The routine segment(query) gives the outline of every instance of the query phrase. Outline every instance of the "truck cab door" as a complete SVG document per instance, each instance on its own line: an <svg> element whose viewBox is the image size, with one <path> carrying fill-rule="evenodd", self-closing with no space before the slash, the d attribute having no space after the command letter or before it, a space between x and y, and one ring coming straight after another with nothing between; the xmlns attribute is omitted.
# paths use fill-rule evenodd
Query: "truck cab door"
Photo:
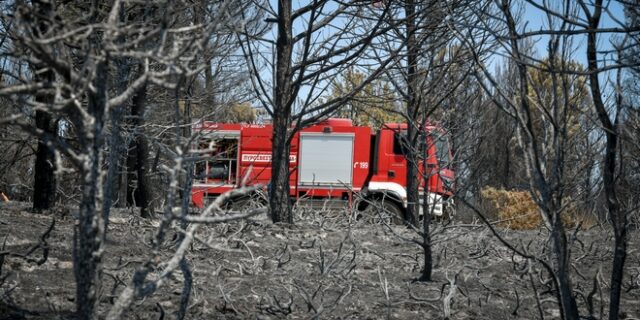
<svg viewBox="0 0 640 320"><path fill-rule="evenodd" d="M390 161L389 163L388 176L390 180L406 187L407 163L406 155L408 148L406 145L406 132L400 131L390 131L391 135L392 146L388 150L391 152L388 154Z"/></svg>
<svg viewBox="0 0 640 320"><path fill-rule="evenodd" d="M399 141L398 141L401 137L397 135L395 130L387 129L382 129L379 133L378 141L377 160L377 164L376 173L371 181L378 182L392 183L397 184L403 188L406 186L406 168L407 162L403 153L405 149L402 148Z"/></svg>

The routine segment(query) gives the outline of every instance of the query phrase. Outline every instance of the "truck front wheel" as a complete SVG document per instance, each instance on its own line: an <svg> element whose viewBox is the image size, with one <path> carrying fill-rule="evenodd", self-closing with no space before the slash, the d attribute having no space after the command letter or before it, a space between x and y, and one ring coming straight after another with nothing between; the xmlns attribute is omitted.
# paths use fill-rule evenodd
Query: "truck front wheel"
<svg viewBox="0 0 640 320"><path fill-rule="evenodd" d="M356 213L359 220L363 220L370 223L379 224L381 223L403 225L403 210L398 204L391 200L387 199L378 199L374 198L372 199L365 199L360 203L358 204Z"/></svg>

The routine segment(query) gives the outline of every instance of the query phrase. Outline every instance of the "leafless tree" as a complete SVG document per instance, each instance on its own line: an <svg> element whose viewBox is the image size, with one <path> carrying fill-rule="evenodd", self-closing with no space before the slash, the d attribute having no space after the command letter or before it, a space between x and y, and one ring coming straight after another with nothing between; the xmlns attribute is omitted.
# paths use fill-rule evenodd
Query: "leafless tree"
<svg viewBox="0 0 640 320"><path fill-rule="evenodd" d="M455 23L455 17L464 16L468 10L468 1L403 1L402 5L404 10L401 14L403 23L386 36L388 42L405 42L404 53L398 56L402 63L390 68L385 72L402 98L402 103L407 108L400 113L407 123L406 134L398 132L398 141L402 146L407 162L406 174L407 188L407 209L403 218L407 224L417 226L418 214L421 209L424 214L421 229L417 231L421 238L421 246L424 251L424 268L421 279L427 281L431 279L432 268L430 227L435 204L429 192L429 182L434 175L439 175L438 169L434 170L427 162L426 153L437 141L440 148L445 147L447 143L441 145L439 134L434 132L428 133L426 127L435 124L438 119L445 120L440 116L448 112L443 107L450 104L453 94L466 79L470 78L471 64L464 62L470 60L470 56L457 44L448 24ZM440 168L452 168L448 160L448 148L437 152L446 153L446 159L441 159ZM420 188L424 189L421 196L419 192Z"/></svg>
<svg viewBox="0 0 640 320"><path fill-rule="evenodd" d="M620 150L622 161L620 172L621 185L618 191L621 199L627 199L629 203L640 203L640 174L640 139L640 107L638 103L640 96L640 69L638 55L640 51L640 32L631 32L623 43L617 47L622 64L628 65L631 67L617 75L622 77L620 86L617 92L622 95L616 101L624 104L625 116L621 125L622 137ZM637 28L640 23L640 10L637 1L632 1L625 3L625 21L627 26L631 28ZM640 222L637 217L638 207L629 206L628 211L636 213L635 224Z"/></svg>
<svg viewBox="0 0 640 320"><path fill-rule="evenodd" d="M40 2L30 3L17 2L8 8L12 14L4 17L5 28L13 46L4 54L15 61L25 60L40 67L36 73L47 72L56 78L24 77L4 71L3 76L16 79L15 84L0 89L0 94L26 104L23 112L1 120L19 126L41 139L57 152L57 165L63 154L80 173L82 193L79 208L79 218L74 239L74 267L77 284L76 302L79 318L94 318L101 277L100 267L106 225L112 193L105 194L104 183L109 184L102 166L104 162L105 126L109 121L110 110L120 107L132 98L137 97L137 103L144 103L144 88L150 84L170 89L175 88L177 76L188 77L201 71L194 59L205 45L209 34L223 25L224 19L212 24L192 24L180 17L191 4L179 1L161 2L146 5L148 15L145 19L129 21L120 17L128 9L136 9L138 5L114 1L107 12L95 3L78 3L77 7L63 6L50 6L46 15L41 14ZM45 111L67 119L66 124L76 137L78 144L71 145L30 124L28 112ZM112 63L128 59L140 62L134 78L129 79L127 88L114 92L110 88ZM45 100L30 100L29 96L45 95L54 99ZM85 13L77 13L73 9L89 8ZM217 17L224 17L225 10L220 10ZM59 173L70 169L58 167ZM156 16L152 12L165 12ZM34 28L36 24L47 28Z"/></svg>
<svg viewBox="0 0 640 320"><path fill-rule="evenodd" d="M571 241L568 237L561 217L568 204L564 180L567 173L566 163L568 147L571 143L570 127L572 102L570 97L571 79L567 74L576 74L589 77L593 105L607 136L607 145L604 155L603 181L610 215L614 223L616 253L613 260L612 289L610 304L610 318L618 318L619 295L626 249L626 212L620 209L615 191L616 147L618 136L616 114L621 114L618 109L613 116L603 102L599 75L605 71L619 68L623 65L598 67L597 36L605 33L627 33L631 30L625 27L601 28L598 23L604 8L602 1L591 5L581 1L575 5L568 3L551 5L545 2L525 1L529 5L546 15L546 26L536 31L523 30L516 14L517 4L510 1L495 2L495 7L500 17L493 26L488 21L476 29L491 30L498 46L516 67L518 89L511 93L501 90L496 86L497 81L482 62L480 57L476 55L480 82L497 105L516 121L518 143L524 155L527 175L531 189L531 195L539 206L543 220L551 234L553 275L564 319L577 319L579 315L572 287L570 265ZM576 48L574 37L585 34L587 38L586 50L588 61L586 73L573 69L568 63L571 54ZM531 97L539 94L530 84L533 71L542 72L549 75L552 85L551 99L544 103ZM548 59L542 63L524 49L522 40L542 35L547 39ZM469 48L475 48L474 38L465 33L463 37ZM542 121L549 123L541 128L537 127L536 113L542 112Z"/></svg>
<svg viewBox="0 0 640 320"><path fill-rule="evenodd" d="M279 0L275 9L268 3L260 4L267 16L266 21L274 24L274 35L270 36L260 29L258 33L245 29L238 32L244 44L243 49L247 62L252 68L251 73L257 97L271 118L273 123L272 176L269 188L269 204L274 222L293 223L289 193L289 152L291 141L296 131L334 113L346 99L355 94L376 78L385 67L394 61L395 54L389 55L384 62L375 66L367 79L351 92L322 101L330 80L338 74L360 61L379 36L391 28L387 18L391 9L389 5L373 5L369 2L317 0L294 8L292 0ZM272 68L271 73L264 70L264 66ZM271 74L274 79L269 79L265 74Z"/></svg>
<svg viewBox="0 0 640 320"><path fill-rule="evenodd" d="M607 107L603 98L605 88L600 82L600 76L607 70L598 54L598 37L604 34L600 23L603 13L608 11L602 0L598 0L591 4L584 1L578 1L587 22L581 26L587 35L587 57L590 89L596 114L605 133L606 141L602 174L607 207L614 231L615 239L611 278L611 289L609 307L609 319L618 319L625 262L627 254L627 246L628 212L619 198L617 188L619 181L617 177L620 171L621 161L619 151L620 140L622 135L621 120L624 114L620 82L620 75L618 75L616 101L613 107ZM624 34L630 32L631 28L623 23L617 32ZM624 65L617 65L618 73ZM633 47L639 44L634 42ZM627 44L623 41L622 45Z"/></svg>
<svg viewBox="0 0 640 320"><path fill-rule="evenodd" d="M56 195L55 166L54 153L52 148L43 141L39 141L36 156L33 198L33 210L38 211L51 208L55 200ZM44 1L34 1L33 5L35 9L34 20L34 35L43 36L48 33L48 25L47 21L51 15L53 10L52 4ZM50 113L45 110L36 110L35 119L36 127L54 138L57 134L57 122ZM45 65L41 62L33 66L33 74L36 82L49 83L55 81L55 73L51 70L47 70ZM53 103L53 97L52 93L42 92L35 96L36 102L48 105Z"/></svg>

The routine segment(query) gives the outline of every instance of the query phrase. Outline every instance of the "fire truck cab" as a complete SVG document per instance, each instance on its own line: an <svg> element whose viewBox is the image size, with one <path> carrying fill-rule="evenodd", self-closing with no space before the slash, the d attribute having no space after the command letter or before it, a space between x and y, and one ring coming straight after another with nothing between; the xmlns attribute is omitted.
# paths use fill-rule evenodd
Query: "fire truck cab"
<svg viewBox="0 0 640 320"><path fill-rule="evenodd" d="M339 199L353 203L355 198L377 201L384 198L387 209L401 215L407 206L407 161L406 154L410 147L406 145L406 124L388 123L378 130L363 126L354 126L350 119L329 119L298 131L292 140L289 157L290 187L290 196L295 199ZM192 152L201 156L195 166L192 202L196 207L203 207L207 198L217 196L240 185L269 184L271 176L272 125L227 124L204 122L193 127L198 136ZM432 125L424 127L426 134L420 137L418 147L420 151L419 173L415 178L419 182L421 194L427 193L432 215L454 214L452 203L454 172L450 167L451 157L447 136L441 128ZM360 210L367 206L356 205Z"/></svg>

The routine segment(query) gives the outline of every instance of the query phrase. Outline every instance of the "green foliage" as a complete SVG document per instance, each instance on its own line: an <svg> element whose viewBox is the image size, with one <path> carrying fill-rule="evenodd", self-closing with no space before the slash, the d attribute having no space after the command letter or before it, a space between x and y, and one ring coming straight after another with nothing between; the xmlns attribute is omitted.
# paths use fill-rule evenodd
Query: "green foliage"
<svg viewBox="0 0 640 320"><path fill-rule="evenodd" d="M528 95L531 103L534 108L533 119L534 129L542 137L541 131L548 127L546 122L550 122L549 115L553 115L554 121L562 120L566 122L566 128L569 140L579 134L581 130L580 116L584 114L589 110L591 101L587 84L587 76L572 74L555 74L555 80L552 73L545 71L552 68L578 73L585 72L584 68L580 63L573 61L562 61L557 57L554 62L555 66L551 66L551 60L548 56L529 71L530 90Z"/></svg>
<svg viewBox="0 0 640 320"><path fill-rule="evenodd" d="M235 103L230 106L228 111L226 114L227 121L234 122L241 122L250 123L255 122L256 118L256 112L254 108L248 103Z"/></svg>
<svg viewBox="0 0 640 320"><path fill-rule="evenodd" d="M339 109L337 115L341 117L352 119L355 125L366 125L379 128L382 124L390 122L403 122L404 120L400 113L397 111L396 96L389 83L382 80L377 79L365 85L365 86ZM339 79L333 82L331 86L331 97L338 97L346 95L361 86L367 77L367 75L359 71L352 69L348 69L344 75Z"/></svg>

